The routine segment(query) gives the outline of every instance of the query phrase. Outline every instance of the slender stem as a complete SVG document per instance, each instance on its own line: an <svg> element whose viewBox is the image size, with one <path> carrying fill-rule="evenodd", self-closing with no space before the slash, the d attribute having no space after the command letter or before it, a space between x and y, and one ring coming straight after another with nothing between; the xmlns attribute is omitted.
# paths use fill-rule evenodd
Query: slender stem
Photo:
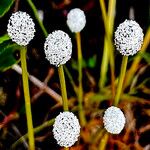
<svg viewBox="0 0 150 150"><path fill-rule="evenodd" d="M35 150L34 134L33 127L32 114L31 109L30 96L29 92L28 77L27 67L26 60L26 52L27 50L25 46L21 51L20 54L21 52L21 58L22 74L23 86L25 101L25 107L26 111L27 123L28 130L29 142L29 146L30 150Z"/></svg>
<svg viewBox="0 0 150 150"><path fill-rule="evenodd" d="M114 103L115 106L117 106L119 102L121 94L123 88L123 84L125 76L127 66L128 58L127 56L123 56L123 60L122 61L120 74L118 84L115 98Z"/></svg>
<svg viewBox="0 0 150 150"><path fill-rule="evenodd" d="M104 45L103 54L102 58L102 62L100 68L100 72L99 87L101 89L103 89L104 85L105 86L107 74L108 69L109 57L109 48L107 38L105 34ZM108 22L109 36L111 40L112 36L112 35L114 23L115 14L116 0L109 0L108 9L107 18ZM102 9L105 10L107 9ZM103 14L105 14L104 12Z"/></svg>
<svg viewBox="0 0 150 150"><path fill-rule="evenodd" d="M59 80L60 80L61 90L62 95L63 107L64 111L68 111L69 110L68 107L68 102L66 88L65 78L64 73L63 67L61 64L58 68Z"/></svg>
<svg viewBox="0 0 150 150"><path fill-rule="evenodd" d="M109 35L110 32L108 27L107 24L108 24L107 19L106 9L105 5L104 0L99 0L102 13L102 15L104 23L105 32L108 43L109 55L110 67L111 75L111 79L112 95L113 99L115 95L115 65L114 56L114 52L113 54L114 50L113 45L111 39Z"/></svg>
<svg viewBox="0 0 150 150"><path fill-rule="evenodd" d="M107 73L108 69L109 57L108 59L109 55L109 51L107 43L108 43L106 37L105 38L104 42L104 46L102 60L100 67L100 74L99 85L99 89L102 90L105 85L106 81Z"/></svg>
<svg viewBox="0 0 150 150"><path fill-rule="evenodd" d="M100 142L99 147L98 145L98 150L105 150L107 145L108 137L109 139L109 134L106 132Z"/></svg>
<svg viewBox="0 0 150 150"><path fill-rule="evenodd" d="M45 28L42 21L39 19L39 15L38 14L37 9L32 1L33 0L27 0L27 1L30 6L31 7L36 19L38 22L45 36L49 35L48 34L48 33Z"/></svg>
<svg viewBox="0 0 150 150"><path fill-rule="evenodd" d="M48 127L49 127L54 123L55 119L51 119L51 120L45 122L41 125L35 128L34 129L34 134L36 134L43 130L44 129ZM30 135L26 134L24 135L19 139L12 145L11 149L15 149L17 145L21 144L25 139L29 138L29 136Z"/></svg>
<svg viewBox="0 0 150 150"><path fill-rule="evenodd" d="M82 126L85 126L86 122L85 116L83 108L83 103L82 105L83 99L83 93L82 78L82 56L81 41L81 37L79 32L77 33L76 34L77 49L78 57L78 71L79 75L78 78L79 83L78 94L78 100L79 104L78 102L79 112L79 116L81 123Z"/></svg>
<svg viewBox="0 0 150 150"><path fill-rule="evenodd" d="M71 84L73 88L76 95L77 95L78 91L77 93L78 89L77 91L77 87L70 72L67 67L64 66L64 70L67 75L67 77L68 77Z"/></svg>

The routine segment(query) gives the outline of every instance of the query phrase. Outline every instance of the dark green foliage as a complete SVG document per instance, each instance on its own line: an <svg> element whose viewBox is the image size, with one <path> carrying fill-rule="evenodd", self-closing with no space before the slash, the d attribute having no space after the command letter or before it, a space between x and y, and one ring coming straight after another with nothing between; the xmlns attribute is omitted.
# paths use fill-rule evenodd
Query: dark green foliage
<svg viewBox="0 0 150 150"><path fill-rule="evenodd" d="M19 58L18 60L16 55L15 57L15 53L22 48L16 44L15 44L10 41L3 41L3 43L1 39L3 38L0 38L0 44L1 42L0 47L0 71L6 71L8 69L14 64L19 62Z"/></svg>
<svg viewBox="0 0 150 150"><path fill-rule="evenodd" d="M14 2L14 0L0 0L0 19L2 17L7 13Z"/></svg>

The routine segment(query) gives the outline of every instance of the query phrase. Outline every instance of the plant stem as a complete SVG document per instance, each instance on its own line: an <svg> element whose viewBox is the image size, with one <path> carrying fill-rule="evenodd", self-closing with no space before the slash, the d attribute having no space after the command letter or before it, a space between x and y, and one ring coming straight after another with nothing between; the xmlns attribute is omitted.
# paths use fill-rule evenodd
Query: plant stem
<svg viewBox="0 0 150 150"><path fill-rule="evenodd" d="M105 34L104 45L103 54L102 58L102 62L100 68L100 74L99 85L99 89L103 89L104 85L105 86L107 74L108 69L109 55L109 48L107 38ZM112 37L112 34L114 25L115 11L116 4L116 0L109 0L108 9L107 17L108 21L109 36L111 40ZM107 9L102 9L105 10Z"/></svg>
<svg viewBox="0 0 150 150"><path fill-rule="evenodd" d="M68 77L73 88L76 95L77 95L78 91L77 87L70 72L67 67L64 67L64 70L67 75L67 77Z"/></svg>
<svg viewBox="0 0 150 150"><path fill-rule="evenodd" d="M61 64L58 68L59 80L60 80L61 90L62 95L63 107L64 111L68 111L69 110L68 107L68 102L66 88L65 78L64 73L63 67Z"/></svg>
<svg viewBox="0 0 150 150"><path fill-rule="evenodd" d="M35 150L34 134L33 127L32 115L31 108L30 98L28 80L28 74L27 70L26 57L26 52L27 50L25 46L21 51L20 54L21 52L21 60L22 72L23 88L24 92L25 104L26 113L27 121L28 132L29 140L29 146L30 150Z"/></svg>
<svg viewBox="0 0 150 150"><path fill-rule="evenodd" d="M46 38L48 34L48 33L45 28L42 21L40 19L38 14L37 9L32 1L33 0L27 0L28 3L32 9L35 17L39 24L41 29L42 29L42 30L44 34Z"/></svg>
<svg viewBox="0 0 150 150"><path fill-rule="evenodd" d="M79 32L77 33L76 34L77 49L78 59L78 71L79 75L78 78L79 83L78 94L78 102L79 112L79 116L81 123L82 126L85 126L86 122L85 116L82 103L83 101L83 93L82 78L82 57L81 42L81 37Z"/></svg>
<svg viewBox="0 0 150 150"><path fill-rule="evenodd" d="M123 84L125 76L127 65L128 60L128 56L123 56L121 67L119 79L117 89L115 98L114 103L115 106L117 106L119 102L121 94L123 88Z"/></svg>
<svg viewBox="0 0 150 150"><path fill-rule="evenodd" d="M110 33L109 29L107 25L108 25L107 18L106 9L105 5L104 0L99 0L102 13L102 15L104 23L105 32L108 43L109 55L110 67L111 75L111 79L112 95L113 99L115 95L115 66L114 55L113 51L114 53L114 48L110 37L109 34L110 36L109 32Z"/></svg>
<svg viewBox="0 0 150 150"><path fill-rule="evenodd" d="M104 87L106 82L107 73L108 69L109 57L108 59L109 55L109 51L107 43L108 43L106 37L105 37L104 41L104 45L103 52L102 61L100 67L100 75L99 84L99 88L101 91Z"/></svg>
<svg viewBox="0 0 150 150"><path fill-rule="evenodd" d="M105 150L107 145L108 137L109 139L109 134L106 132L100 142L99 147L98 145L98 150Z"/></svg>
<svg viewBox="0 0 150 150"><path fill-rule="evenodd" d="M55 119L51 119L51 120L45 122L41 125L35 128L34 129L34 134L36 134L43 130L44 129L48 127L49 127L54 123ZM25 139L29 138L29 136L30 135L26 134L24 135L19 139L12 145L11 149L15 149L17 145L21 144Z"/></svg>

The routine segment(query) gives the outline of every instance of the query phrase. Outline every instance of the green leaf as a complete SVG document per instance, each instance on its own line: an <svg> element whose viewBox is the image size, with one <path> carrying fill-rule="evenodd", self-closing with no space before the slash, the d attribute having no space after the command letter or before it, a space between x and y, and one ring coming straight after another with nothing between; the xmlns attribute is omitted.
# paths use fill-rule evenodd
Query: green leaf
<svg viewBox="0 0 150 150"><path fill-rule="evenodd" d="M9 34L6 34L0 37L0 44L1 44L6 41L10 39L11 38L7 35Z"/></svg>
<svg viewBox="0 0 150 150"><path fill-rule="evenodd" d="M16 52L21 49L21 46L18 45L9 41L5 41L7 42L2 42L4 43L0 44L0 71L5 71L10 68L13 64L18 63L20 59L16 59L15 55L15 51Z"/></svg>
<svg viewBox="0 0 150 150"><path fill-rule="evenodd" d="M96 65L96 55L94 55L94 56L88 59L87 66L90 68L94 68Z"/></svg>
<svg viewBox="0 0 150 150"><path fill-rule="evenodd" d="M149 65L150 63L150 53L146 52L142 52L138 54L148 63Z"/></svg>
<svg viewBox="0 0 150 150"><path fill-rule="evenodd" d="M77 61L73 59L71 59L71 65L74 70L78 70L78 61ZM87 66L86 62L83 58L82 63L82 68L86 68Z"/></svg>
<svg viewBox="0 0 150 150"><path fill-rule="evenodd" d="M8 12L14 1L15 0L0 0L0 19L2 17Z"/></svg>

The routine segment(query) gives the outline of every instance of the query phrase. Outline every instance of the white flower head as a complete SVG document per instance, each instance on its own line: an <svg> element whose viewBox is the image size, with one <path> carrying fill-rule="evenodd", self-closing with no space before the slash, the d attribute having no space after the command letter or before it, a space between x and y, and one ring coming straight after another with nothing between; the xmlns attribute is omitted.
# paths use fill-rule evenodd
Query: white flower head
<svg viewBox="0 0 150 150"><path fill-rule="evenodd" d="M71 112L62 112L64 113L60 113L55 119L55 122L53 126L53 134L55 139L56 139L58 144L62 147L70 147L77 141L80 134L80 125L78 120L76 116Z"/></svg>
<svg viewBox="0 0 150 150"><path fill-rule="evenodd" d="M105 112L103 117L103 121L105 129L110 133L115 134L119 134L123 129L125 125L126 120L124 115L122 111L118 108L116 107L112 106L108 108Z"/></svg>
<svg viewBox="0 0 150 150"><path fill-rule="evenodd" d="M72 43L70 38L67 33L64 32L60 30L57 30L48 35L48 37L47 37L44 45L44 49L46 56L47 60L52 64L58 67L59 65L63 65L64 64L71 58L72 50Z"/></svg>
<svg viewBox="0 0 150 150"><path fill-rule="evenodd" d="M142 45L143 41L143 31L139 24L135 21L131 20L125 20L124 22L119 25L115 33L115 41L116 49L123 55L127 56L136 54L140 49Z"/></svg>
<svg viewBox="0 0 150 150"><path fill-rule="evenodd" d="M13 41L17 43L19 45L24 46L28 45L29 42L33 39L35 31L35 25L32 19L26 12L19 11L14 13L13 13L10 18L8 22L7 29L8 34L12 40Z"/></svg>
<svg viewBox="0 0 150 150"><path fill-rule="evenodd" d="M71 10L70 11L67 16L67 24L69 28L72 32L80 32L85 26L86 22L86 18L84 13L81 9L77 8Z"/></svg>

